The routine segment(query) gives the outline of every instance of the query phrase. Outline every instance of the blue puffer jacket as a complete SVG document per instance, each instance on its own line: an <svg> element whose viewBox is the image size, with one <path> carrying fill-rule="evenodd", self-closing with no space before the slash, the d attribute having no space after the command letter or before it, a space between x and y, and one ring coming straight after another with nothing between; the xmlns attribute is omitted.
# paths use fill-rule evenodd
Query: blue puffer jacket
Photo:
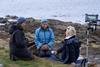
<svg viewBox="0 0 100 67"><path fill-rule="evenodd" d="M35 32L35 43L38 50L42 45L47 44L48 44L49 48L52 49L54 48L54 38L55 40L54 34L51 28L49 28L45 30L41 29L43 28L38 28Z"/></svg>

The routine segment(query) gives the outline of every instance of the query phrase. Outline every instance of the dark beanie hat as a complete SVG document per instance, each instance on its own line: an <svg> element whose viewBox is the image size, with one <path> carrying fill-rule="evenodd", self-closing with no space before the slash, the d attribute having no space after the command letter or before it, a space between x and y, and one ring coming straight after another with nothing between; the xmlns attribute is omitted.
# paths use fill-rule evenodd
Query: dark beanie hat
<svg viewBox="0 0 100 67"><path fill-rule="evenodd" d="M25 23L26 19L27 18L21 17L19 19L18 17L17 23L20 24Z"/></svg>

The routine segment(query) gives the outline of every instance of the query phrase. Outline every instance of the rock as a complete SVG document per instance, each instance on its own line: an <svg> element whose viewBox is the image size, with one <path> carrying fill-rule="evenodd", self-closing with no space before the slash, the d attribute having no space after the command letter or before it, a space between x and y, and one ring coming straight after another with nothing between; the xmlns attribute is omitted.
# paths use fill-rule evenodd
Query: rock
<svg viewBox="0 0 100 67"><path fill-rule="evenodd" d="M32 17L28 17L30 18L27 18L27 22L31 23L35 21L36 20Z"/></svg>
<svg viewBox="0 0 100 67"><path fill-rule="evenodd" d="M6 23L7 21L7 19L6 18L0 17L0 23Z"/></svg>
<svg viewBox="0 0 100 67"><path fill-rule="evenodd" d="M19 17L17 16L6 15L5 18L10 19L17 19Z"/></svg>
<svg viewBox="0 0 100 67"><path fill-rule="evenodd" d="M31 42L33 42L35 37L34 38L34 34L32 34L28 32L29 33L25 33L26 38Z"/></svg>

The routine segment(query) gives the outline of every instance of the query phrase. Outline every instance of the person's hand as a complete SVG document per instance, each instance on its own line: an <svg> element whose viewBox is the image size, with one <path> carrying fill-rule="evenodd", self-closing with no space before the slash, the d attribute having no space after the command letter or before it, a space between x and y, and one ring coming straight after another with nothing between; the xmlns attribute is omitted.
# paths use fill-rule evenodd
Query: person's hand
<svg viewBox="0 0 100 67"><path fill-rule="evenodd" d="M44 45L40 48L43 50L49 50L49 46L48 45Z"/></svg>

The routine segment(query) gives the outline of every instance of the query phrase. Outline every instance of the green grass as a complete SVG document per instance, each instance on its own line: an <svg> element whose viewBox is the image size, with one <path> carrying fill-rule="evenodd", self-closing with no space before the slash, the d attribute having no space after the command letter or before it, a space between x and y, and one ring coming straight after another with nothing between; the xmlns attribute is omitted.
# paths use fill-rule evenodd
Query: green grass
<svg viewBox="0 0 100 67"><path fill-rule="evenodd" d="M29 61L20 61L22 60L16 61L11 61L9 58L9 50L5 49L0 49L0 64L3 64L4 66L5 67L71 67L73 66L61 64L49 61L49 60L38 58L33 59L35 60Z"/></svg>

